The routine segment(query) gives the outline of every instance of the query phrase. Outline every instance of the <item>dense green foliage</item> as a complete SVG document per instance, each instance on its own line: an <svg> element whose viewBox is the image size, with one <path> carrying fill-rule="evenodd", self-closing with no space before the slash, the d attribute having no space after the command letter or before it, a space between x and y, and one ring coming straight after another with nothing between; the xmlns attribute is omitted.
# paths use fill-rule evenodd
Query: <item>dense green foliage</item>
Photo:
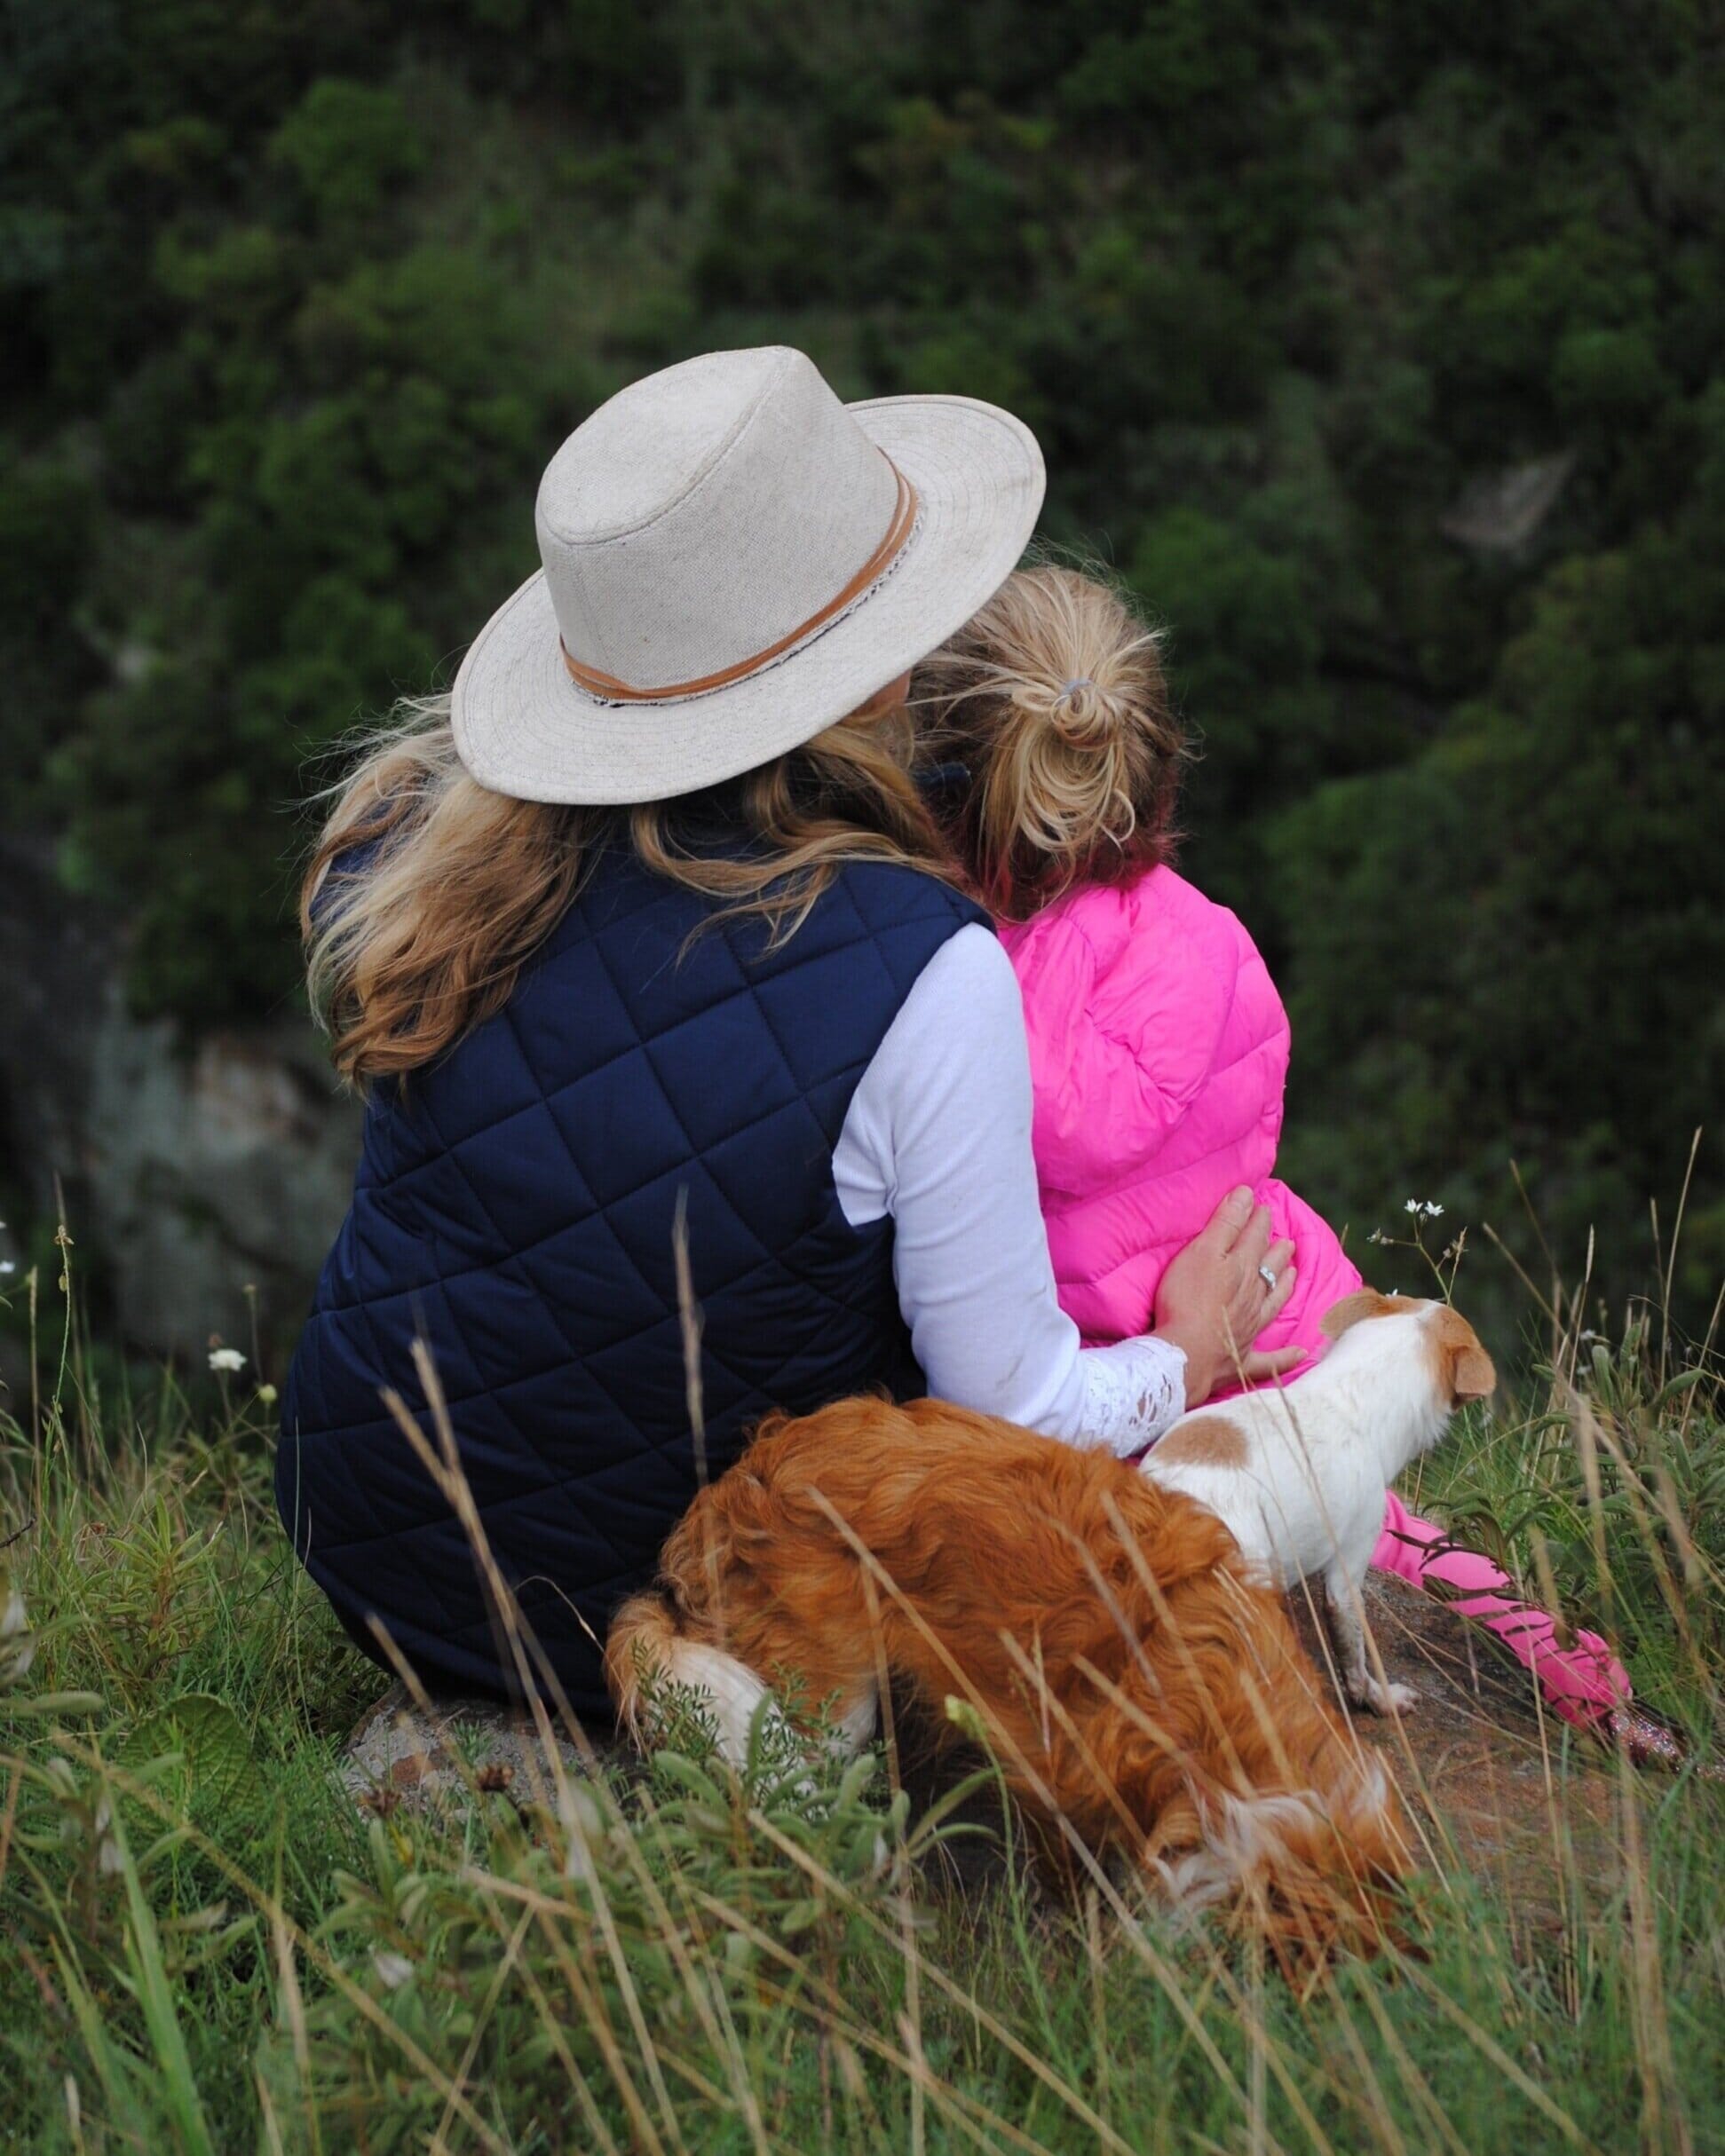
<svg viewBox="0 0 1725 2156"><path fill-rule="evenodd" d="M1207 746L1186 811L1191 871L1241 910L1277 966L1297 1023L1286 1171L1357 1235L1410 1189L1521 1235L1507 1170L1515 1157L1566 1267L1601 1228L1596 1280L1615 1291L1645 1280L1647 1198L1672 1211L1693 1130L1725 1094L1725 35L1701 0L1523 0L1516 6L1234 0L706 4L695 0L439 0L393 15L352 0L14 0L0 118L0 288L8 319L0 546L6 812L56 829L69 883L110 895L132 922L135 997L199 1024L271 1007L292 984L293 809L354 719L437 677L534 559L529 507L538 468L566 429L633 374L707 346L800 342L847 393L955 390L1006 401L1038 429L1052 470L1048 533L1104 551L1169 628L1180 698ZM1679 1304L1704 1324L1725 1250L1716 1142L1690 1201ZM1459 507L1471 485L1547 458L1555 504L1513 544Z"/></svg>
<svg viewBox="0 0 1725 2156"><path fill-rule="evenodd" d="M336 1782L336 1746L382 1680L347 1642L277 1532L268 1488L272 1401L241 1386L202 1425L170 1394L146 1431L122 1393L103 1396L75 1335L56 1380L57 1343L41 1351L39 1420L0 1423L0 2147L90 2152L609 2150L1167 2152L1278 2148L1293 2155L1716 2149L1725 2136L1725 2021L1718 2012L1725 1791L1700 1777L1581 1773L1582 1741L1481 1725L1506 1770L1492 1793L1516 1839L1473 1873L1444 1839L1468 1807L1452 1776L1406 1917L1423 1959L1343 1965L1301 1990L1264 1974L1215 1921L1181 1933L1125 1866L1078 1900L1038 1891L1022 1857L946 1878L940 1807L914 1818L879 1756L809 1776L757 1735L756 1770L741 1782L700 1757L694 1728L643 1778L616 1760L486 1778L420 1805L385 1783L362 1816ZM1622 1647L1642 1698L1717 1750L1725 1629L1725 1392L1717 1364L1673 1369L1644 1332L1610 1347L1561 1344L1557 1376L1474 1422L1422 1465L1421 1504L1494 1526L1508 1563ZM987 1778L969 1829L999 1838L1006 1816ZM1412 1794L1441 1741L1397 1768ZM469 1731L475 1771L491 1739Z"/></svg>

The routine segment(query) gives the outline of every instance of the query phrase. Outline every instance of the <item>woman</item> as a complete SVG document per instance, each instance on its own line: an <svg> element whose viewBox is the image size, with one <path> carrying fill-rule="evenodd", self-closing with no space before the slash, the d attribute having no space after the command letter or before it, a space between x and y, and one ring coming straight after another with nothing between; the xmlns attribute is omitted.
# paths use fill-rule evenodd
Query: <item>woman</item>
<svg viewBox="0 0 1725 2156"><path fill-rule="evenodd" d="M555 1678L580 1714L605 1713L599 1652L611 1610L644 1579L703 1475L723 1470L769 1406L801 1413L869 1386L938 1394L1072 1441L1135 1452L1208 1393L1292 1291L1290 1253L1241 1190L1167 1271L1143 1336L1088 1351L1056 1305L1030 1148L1031 1091L1018 988L982 912L957 892L909 771L907 673L1000 587L1033 529L1044 481L1034 438L1009 415L963 399L901 398L843 407L804 355L779 348L707 355L632 384L566 440L542 480L536 517L542 566L480 632L448 697L373 748L341 793L310 870L305 907L311 989L341 1070L369 1100L353 1204L327 1264L286 1386L277 1499L297 1547L352 1636L376 1655L388 1645L432 1686L506 1688L510 1666L467 1536L379 1396L391 1386L425 1420L412 1344L428 1343L485 1539ZM673 1236L681 1214L701 1325L702 1435L692 1429Z"/></svg>

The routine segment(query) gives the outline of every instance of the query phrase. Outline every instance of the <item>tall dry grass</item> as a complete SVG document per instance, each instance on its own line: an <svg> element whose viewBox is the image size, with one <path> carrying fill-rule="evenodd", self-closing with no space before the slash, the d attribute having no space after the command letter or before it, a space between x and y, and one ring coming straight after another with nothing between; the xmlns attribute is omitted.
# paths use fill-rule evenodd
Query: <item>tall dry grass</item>
<svg viewBox="0 0 1725 2156"><path fill-rule="evenodd" d="M332 1773L341 1739L377 1686L289 1560L268 1499L269 1406L249 1373L214 1402L127 1390L80 1337L72 1292L36 1280L35 1385L0 1428L0 2144L83 2150L876 2150L1462 2152L1725 2146L1725 1899L1718 1785L1581 1764L1581 1740L1542 1722L1531 1787L1540 1890L1468 1867L1437 1801L1408 1919L1419 1954L1337 1966L1291 1989L1223 1926L1175 1929L1136 1874L1080 1860L1070 1895L1044 1885L986 1761L943 1809L913 1810L897 1739L842 1771L759 1728L748 1771L728 1774L691 1710L646 1770L593 1746L566 1714L493 1567L497 1615L538 1733L526 1787L488 1788L477 1746L464 1786L425 1806L355 1807ZM1528 1586L1613 1636L1646 1695L1704 1748L1718 1740L1725 1563L1725 1389L1710 1347L1683 1350L1647 1311L1591 1339L1567 1298L1516 1402L1474 1420L1428 1470L1420 1499L1492 1532ZM429 1363L418 1373L433 1410L415 1440L485 1556ZM1424 1779L1411 1749L1400 1771L1416 1801Z"/></svg>

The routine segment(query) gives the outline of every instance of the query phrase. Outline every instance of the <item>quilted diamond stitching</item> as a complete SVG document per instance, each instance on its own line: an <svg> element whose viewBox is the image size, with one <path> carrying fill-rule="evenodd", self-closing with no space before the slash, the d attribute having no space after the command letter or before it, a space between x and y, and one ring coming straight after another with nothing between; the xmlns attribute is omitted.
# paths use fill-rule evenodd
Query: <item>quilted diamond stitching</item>
<svg viewBox="0 0 1725 2156"><path fill-rule="evenodd" d="M701 1288L709 1306L783 1271L785 1254L767 1247L753 1215L748 1141L777 1117L807 1133L793 1151L818 1178L807 1208L811 1254L843 1224L831 1183L831 1154L858 1078L923 963L973 910L944 895L930 907L926 886L906 890L899 871L843 877L824 898L798 947L763 972L748 970L728 939L708 932L712 955L699 1009L680 1009L675 998L648 1023L616 973L617 942L662 897L662 890L624 888L594 921L560 924L532 972L537 975L574 933L630 1022L632 1040L560 1084L548 1084L518 1027L519 991L497 1031L532 1078L536 1098L451 1133L422 1094L419 1104L439 1151L421 1163L397 1163L389 1182L396 1199L411 1195L415 1180L447 1164L492 1239L508 1254L462 1263L449 1236L432 1238L435 1278L411 1291L382 1286L313 1319L356 1315L376 1370L387 1366L386 1334L400 1331L400 1303L434 1302L475 1387L449 1393L452 1412L480 1400L515 1438L518 1465L537 1469L530 1486L498 1495L487 1516L506 1542L508 1516L523 1506L547 1508L578 1484L597 1493L654 1452L684 1473L685 1425L651 1433L632 1425L626 1392L613 1370L659 1331L675 1354L675 1314L647 1307L661 1295L635 1228L616 1216L663 1182L699 1188L708 1219L723 1220L740 1253L721 1263L709 1248ZM569 1223L516 1244L491 1203L479 1163L507 1124L525 1117L524 1133L554 1132L557 1155L584 1204L582 1263L590 1266L595 1233L644 1299L641 1318L601 1348L582 1348L573 1314L558 1302L558 1261ZM655 1108L674 1125L683 1160L599 1201L555 1102L631 1055L652 1078ZM681 1034L698 1044L700 1026L741 996L752 1006L756 1042L770 1051L792 1096L730 1119L722 1143L698 1147L678 1102L675 1062ZM537 1300L558 1353L505 1379L487 1380L486 1357L475 1354L462 1315L463 1289L484 1272L503 1273ZM372 1544L440 1552L455 1523L448 1514L385 1524L361 1472L364 1436L393 1427L368 1418L319 1433L351 1456L339 1476L344 1510L361 1509L375 1532L343 1536L339 1553L351 1560ZM615 1425L605 1458L549 1459L534 1423L549 1382L562 1374L610 1402ZM876 1019L872 1042L838 1040L825 1069L803 1040L786 1038L780 1022L800 997L835 991ZM584 1544L584 1573L574 1591L581 1600L639 1575L639 1560L620 1550L590 1503L574 1523ZM714 1351L710 1330L703 1351L712 1392L732 1395L724 1417L728 1432L740 1431L771 1402L759 1380ZM863 1279L841 1265L796 1282L808 1307L858 1317L871 1299ZM451 1642L476 1632L465 1611L439 1591L440 1567L422 1575ZM721 985L712 976L720 956L731 977ZM775 1140L774 1159L792 1157L783 1136Z"/></svg>

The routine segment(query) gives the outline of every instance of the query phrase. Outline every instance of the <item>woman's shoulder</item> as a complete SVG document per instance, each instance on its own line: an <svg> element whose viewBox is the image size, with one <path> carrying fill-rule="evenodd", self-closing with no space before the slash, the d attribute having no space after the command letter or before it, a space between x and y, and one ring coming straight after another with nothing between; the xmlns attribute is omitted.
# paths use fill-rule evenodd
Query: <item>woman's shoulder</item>
<svg viewBox="0 0 1725 2156"><path fill-rule="evenodd" d="M882 933L917 927L952 931L969 924L993 925L986 910L944 878L906 864L861 860L843 863L817 907L837 918L849 913L868 930Z"/></svg>
<svg viewBox="0 0 1725 2156"><path fill-rule="evenodd" d="M902 863L853 860L838 864L784 934L758 911L690 888L643 863L627 848L615 848L580 893L548 943L549 955L577 961L588 943L622 940L627 964L636 966L646 944L660 944L679 953L672 973L693 992L699 979L714 971L759 984L785 974L812 979L817 971L837 965L847 977L858 953L870 948L901 990L914 981L939 948L973 923L993 930L985 911L941 878Z"/></svg>

